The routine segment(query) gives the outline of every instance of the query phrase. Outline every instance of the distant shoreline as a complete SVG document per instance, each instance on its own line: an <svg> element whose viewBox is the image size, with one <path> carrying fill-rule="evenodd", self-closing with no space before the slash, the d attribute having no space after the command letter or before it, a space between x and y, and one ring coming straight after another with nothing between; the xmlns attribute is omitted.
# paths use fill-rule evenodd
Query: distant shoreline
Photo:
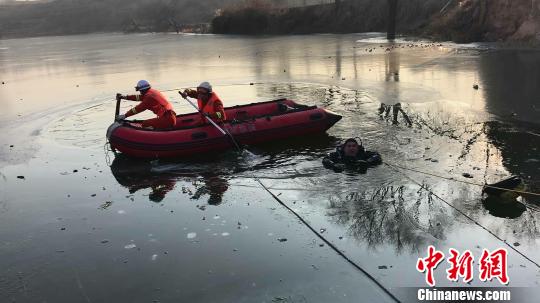
<svg viewBox="0 0 540 303"><path fill-rule="evenodd" d="M160 15L135 18L128 13L119 18L114 15L102 15L97 20L93 20L90 13L80 13L89 7L76 7L74 13L70 15L66 12L58 13L58 18L47 18L48 14L53 14L63 0L37 5L23 5L11 8L1 5L0 16L0 40L27 38L109 33L180 33L246 35L255 35L338 34L372 32L385 32L387 28L387 19L388 9L386 1L356 0L343 0L330 4L323 4L288 8L276 7L264 2L247 2L242 6L230 6L221 10L214 16L200 17L196 23L180 23L181 18L156 21ZM409 35L423 37L432 41L452 41L456 43L490 42L527 47L540 47L540 1L532 2L539 7L531 7L531 0L515 0L509 4L502 0L494 0L488 3L478 0L450 1L444 0L411 0L407 2L399 2L397 21L397 34L404 36ZM93 8L99 14L105 7ZM49 13L38 13L39 9L43 9ZM211 24L200 21L211 20Z"/></svg>
<svg viewBox="0 0 540 303"><path fill-rule="evenodd" d="M485 42L497 42L515 44L540 45L540 1L532 2L528 0L516 0L509 4L503 0L493 0L489 4L485 1L475 0L452 1L440 0L412 0L398 5L396 21L398 34L420 36L436 41L452 41L458 43ZM373 2L368 0L344 0L331 4L324 4L283 9L266 6L255 5L226 10L212 20L212 32L223 34L245 34L249 35L270 34L349 33L360 32L386 32L388 21L388 6L386 1Z"/></svg>
<svg viewBox="0 0 540 303"><path fill-rule="evenodd" d="M256 37L258 38L263 37L295 36L312 35L323 35L327 34L336 35L349 35L371 33L371 32L332 33L322 32L286 34L256 34L252 35L240 34L218 34L209 32L207 33L194 33L184 32L176 33L175 31L159 32L135 32L127 33L119 31L112 31L110 32L90 32L84 33L62 34L38 35L33 35L4 38L0 38L0 43L3 41L19 39L30 39L47 38L92 35L116 35L120 36L125 35L163 34L170 35L208 35L231 36ZM412 34L410 35L398 35L396 39L405 38L416 38L419 40L426 40L432 42L447 42L464 45L474 43L487 43L499 49L508 49L531 50L535 51L540 50L540 43L534 42L512 41L487 42L481 41L465 42L461 43L447 40L438 40L425 36L417 36ZM384 37L386 33L382 32L378 32ZM389 39L388 42L392 42Z"/></svg>

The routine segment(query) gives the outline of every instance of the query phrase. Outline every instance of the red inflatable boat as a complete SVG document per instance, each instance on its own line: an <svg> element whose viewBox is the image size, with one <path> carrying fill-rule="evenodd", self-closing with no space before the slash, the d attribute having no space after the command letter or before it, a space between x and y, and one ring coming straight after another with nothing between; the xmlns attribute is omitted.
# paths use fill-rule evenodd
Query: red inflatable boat
<svg viewBox="0 0 540 303"><path fill-rule="evenodd" d="M224 150L234 146L230 138L222 133L214 126L210 124L200 125L200 114L196 113L177 115L177 125L173 129L165 130L151 130L141 128L140 122L132 121L115 122L107 129L107 137L112 148L133 157L152 158L161 158L180 157L209 152ZM325 132L343 117L316 106L309 106L298 104L291 100L281 99L272 101L242 105L225 108L226 114L229 120L219 125L230 133L238 143L247 145L276 140L296 136L300 136Z"/></svg>

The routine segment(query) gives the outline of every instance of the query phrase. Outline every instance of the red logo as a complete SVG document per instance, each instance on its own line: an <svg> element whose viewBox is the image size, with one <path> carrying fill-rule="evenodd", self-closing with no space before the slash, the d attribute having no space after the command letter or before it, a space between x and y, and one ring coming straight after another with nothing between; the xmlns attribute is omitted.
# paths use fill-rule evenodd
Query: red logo
<svg viewBox="0 0 540 303"><path fill-rule="evenodd" d="M480 274L480 281L490 281L494 278L496 278L503 284L508 284L509 278L507 272L507 250L503 248L499 248L490 254L487 250L484 249L481 257L479 266Z"/></svg>
<svg viewBox="0 0 540 303"><path fill-rule="evenodd" d="M503 284L509 284L509 279L507 269L507 250L503 248L499 248L491 253L487 250L483 249L482 255L479 261L479 279L484 282L497 278ZM448 280L456 282L461 278L466 283L473 280L474 262L474 257L471 251L467 250L461 254L456 250L450 247L449 252L450 255L447 260L450 265L446 271ZM443 252L437 250L431 244L428 248L428 253L426 258L419 258L416 265L416 269L420 272L425 274L425 279L427 284L432 287L436 284L433 274L438 265L444 260L445 256Z"/></svg>
<svg viewBox="0 0 540 303"><path fill-rule="evenodd" d="M473 279L473 260L474 258L471 252L467 250L460 256L459 252L452 248L448 250L452 256L446 261L452 265L447 271L447 278L451 281L458 281L459 276L463 277L463 282L467 283Z"/></svg>
<svg viewBox="0 0 540 303"><path fill-rule="evenodd" d="M434 246L430 245L428 248L428 255L425 259L419 258L417 263L416 268L419 272L426 272L426 282L431 286L435 286L435 281L433 275L433 271L439 264L439 263L443 261L444 257L443 253L435 250Z"/></svg>

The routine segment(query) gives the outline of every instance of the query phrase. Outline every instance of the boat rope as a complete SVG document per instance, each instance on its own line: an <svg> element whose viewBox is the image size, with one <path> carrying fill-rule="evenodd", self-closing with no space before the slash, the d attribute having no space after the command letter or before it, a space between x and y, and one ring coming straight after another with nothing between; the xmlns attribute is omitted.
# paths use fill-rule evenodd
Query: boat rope
<svg viewBox="0 0 540 303"><path fill-rule="evenodd" d="M383 285L374 277L365 270L362 267L352 260L333 244L324 237L318 232L301 216L270 191L262 182L259 178L255 177L253 178L260 184L262 188L266 191L280 204L288 210L298 218L298 220L311 230L318 237L339 255L349 263L364 274L378 286L396 302L400 302L400 300L393 294Z"/></svg>
<svg viewBox="0 0 540 303"><path fill-rule="evenodd" d="M455 179L451 177L447 177L440 175L428 172L422 171L417 169L401 166L396 164L392 164L385 161L384 164L398 168L418 173L435 177L451 181L477 186L491 188L503 191L513 192L518 194L536 196L540 196L540 193L518 190L504 188L486 184L482 184L469 181ZM522 204L528 209L536 212L540 211L537 207L532 207L520 201L514 200L518 203Z"/></svg>
<svg viewBox="0 0 540 303"><path fill-rule="evenodd" d="M212 85L212 87L232 86L250 86L262 84L268 84L264 82L250 82L248 83L238 83L224 84L220 84ZM161 90L161 92L179 91L188 88L197 88L195 87L183 87L181 88L174 88L166 90Z"/></svg>
<svg viewBox="0 0 540 303"><path fill-rule="evenodd" d="M503 188L491 185L478 183L469 181L455 179L451 177L447 177L440 175L428 172L422 171L417 169L406 167L401 166L396 164L390 164L401 169L407 170L431 176L448 180L467 184L472 185L491 188L504 191L514 192L520 194L538 196L540 196L540 193L530 192L528 191L518 190ZM383 162L390 165L387 161Z"/></svg>
<svg viewBox="0 0 540 303"><path fill-rule="evenodd" d="M109 168L112 164L111 158L110 157L109 152L112 152L112 150L110 146L110 143L108 139L106 139L106 142L105 142L103 147L105 155L105 160L108 167L109 165Z"/></svg>
<svg viewBox="0 0 540 303"><path fill-rule="evenodd" d="M508 246L509 248L517 253L533 264L540 269L540 264L536 262L517 249L505 240L501 238L493 232L487 228L482 225L471 217L469 216L459 209L451 204L431 190L426 188L434 196L455 210L481 228L486 231L494 237ZM419 186L423 186L412 178L403 172L398 169L398 167L388 163L383 163L395 171L401 174L411 181Z"/></svg>
<svg viewBox="0 0 540 303"><path fill-rule="evenodd" d="M325 243L340 256L350 264L364 274L378 286L388 295L396 302L401 302L392 292L383 285L374 277L359 265L351 259L343 252L318 232L300 215L291 208L274 194L270 190L258 177L254 175L252 171L253 167L250 170L253 179L258 182L263 189L267 192L281 205L293 214L298 220L315 234L319 238ZM235 147L240 154L242 153L242 149L236 143ZM234 142L234 139L230 133L227 133L231 138ZM246 148L245 150L249 152Z"/></svg>

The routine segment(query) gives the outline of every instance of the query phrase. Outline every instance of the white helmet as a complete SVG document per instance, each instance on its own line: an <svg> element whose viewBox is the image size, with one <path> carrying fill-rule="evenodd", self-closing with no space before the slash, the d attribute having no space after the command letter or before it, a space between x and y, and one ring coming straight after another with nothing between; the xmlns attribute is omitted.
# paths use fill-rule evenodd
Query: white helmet
<svg viewBox="0 0 540 303"><path fill-rule="evenodd" d="M203 82L196 88L201 88L206 89L210 94L212 91L212 87L209 82L205 82L207 81Z"/></svg>
<svg viewBox="0 0 540 303"><path fill-rule="evenodd" d="M135 88L136 91L140 91L149 89L151 86L149 82L145 80L140 80L139 82L138 80L137 86Z"/></svg>

